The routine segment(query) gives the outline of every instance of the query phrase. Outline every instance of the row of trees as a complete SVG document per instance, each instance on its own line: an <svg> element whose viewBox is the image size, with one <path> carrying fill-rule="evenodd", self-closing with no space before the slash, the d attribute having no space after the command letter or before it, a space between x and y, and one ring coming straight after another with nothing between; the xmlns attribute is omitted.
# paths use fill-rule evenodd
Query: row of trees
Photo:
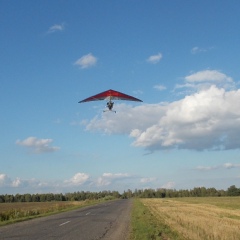
<svg viewBox="0 0 240 240"><path fill-rule="evenodd" d="M44 194L21 194L11 195L7 194L3 195L0 195L0 203L9 202L36 202L59 201L74 201L95 200L105 198L130 198L134 197L145 198L162 198L185 197L204 197L219 196L217 197L226 196L240 196L240 188L237 188L234 184L226 190L217 190L214 188L208 188L202 187L194 188L190 190L183 190L161 189L148 189L140 190L136 189L134 192L130 190L125 191L121 194L117 191L106 191L94 192L84 191L71 193L61 194L63 193L57 194L50 193Z"/></svg>
<svg viewBox="0 0 240 240"><path fill-rule="evenodd" d="M43 194L21 194L11 195L7 194L3 195L0 195L0 203L9 202L39 202L60 201L78 201L91 200L95 200L104 198L108 197L115 198L119 198L122 196L116 191L106 191L96 192L82 191L80 192L69 193L63 194L62 193L58 194L49 193Z"/></svg>
<svg viewBox="0 0 240 240"><path fill-rule="evenodd" d="M226 190L218 190L214 188L196 187L190 190L182 190L162 189L158 189L156 190L152 189L136 190L133 194L134 197L145 198L160 198L187 197L213 197L218 196L216 197L227 196L240 196L240 188L238 188L234 185L232 185Z"/></svg>

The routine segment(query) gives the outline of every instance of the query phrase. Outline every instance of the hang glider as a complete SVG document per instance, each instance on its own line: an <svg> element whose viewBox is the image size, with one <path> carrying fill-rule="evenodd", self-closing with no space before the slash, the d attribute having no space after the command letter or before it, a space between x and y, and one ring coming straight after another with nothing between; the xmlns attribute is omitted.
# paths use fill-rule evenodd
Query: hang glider
<svg viewBox="0 0 240 240"><path fill-rule="evenodd" d="M91 101L106 100L107 100L107 106L109 111L114 111L112 110L114 102L111 101L114 100L119 100L136 101L141 102L143 101L139 99L134 97L117 91L110 89L106 91L105 91L87 98L81 101L78 102L81 103L87 102ZM115 110L114 112L116 112Z"/></svg>

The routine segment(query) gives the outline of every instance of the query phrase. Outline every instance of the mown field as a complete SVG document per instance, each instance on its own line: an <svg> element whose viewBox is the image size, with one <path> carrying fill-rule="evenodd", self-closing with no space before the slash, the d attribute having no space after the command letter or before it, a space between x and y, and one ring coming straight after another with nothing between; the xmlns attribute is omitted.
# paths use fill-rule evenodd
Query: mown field
<svg viewBox="0 0 240 240"><path fill-rule="evenodd" d="M134 206L139 205L142 210L142 215L135 218L133 225L132 235L131 239L178 239L201 240L205 239L224 240L235 240L240 239L240 197L209 197L203 198L178 198L170 199L172 198L156 199L142 199L136 200ZM137 238L136 235L139 230L137 225L137 221L142 222L141 224L150 226L146 231L142 238ZM137 215L133 213L133 217ZM144 218L147 221L144 223Z"/></svg>
<svg viewBox="0 0 240 240"><path fill-rule="evenodd" d="M88 201L77 201L61 202L63 201L57 202L32 202L10 203L1 203L0 206L0 225L2 225L10 223L29 219L37 217L44 216L51 214L60 212L77 208L89 205L95 203L92 201L86 200Z"/></svg>

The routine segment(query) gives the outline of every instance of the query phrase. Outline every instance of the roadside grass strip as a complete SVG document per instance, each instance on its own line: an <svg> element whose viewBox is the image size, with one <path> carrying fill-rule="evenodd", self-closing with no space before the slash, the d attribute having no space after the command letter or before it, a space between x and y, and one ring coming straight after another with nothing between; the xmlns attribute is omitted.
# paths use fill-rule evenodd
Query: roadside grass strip
<svg viewBox="0 0 240 240"><path fill-rule="evenodd" d="M210 240L235 240L240 239L240 213L239 202L240 198L209 198L185 198L163 199L141 199L142 203L149 209L151 213L159 222L163 222L171 229L179 233L184 239L195 240L209 239ZM169 239L175 239L174 237Z"/></svg>
<svg viewBox="0 0 240 240"><path fill-rule="evenodd" d="M151 212L145 204L139 199L135 199L133 205L131 223L130 240L166 240L171 239L180 240L184 239L177 234L177 232L172 230L169 226L164 223L164 221L159 221L159 219L153 214Z"/></svg>
<svg viewBox="0 0 240 240"><path fill-rule="evenodd" d="M102 199L100 200L96 200L74 201L68 201L64 202L60 201L46 202L33 202L11 203L1 203L0 206L0 226L17 222L22 221L28 220L34 218L46 216L76 209L87 206L96 204L102 202L108 201L109 200Z"/></svg>

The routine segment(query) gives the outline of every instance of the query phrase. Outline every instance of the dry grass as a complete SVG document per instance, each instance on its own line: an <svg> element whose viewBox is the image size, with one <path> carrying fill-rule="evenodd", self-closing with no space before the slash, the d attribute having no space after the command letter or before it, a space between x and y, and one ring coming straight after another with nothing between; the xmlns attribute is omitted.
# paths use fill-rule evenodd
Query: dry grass
<svg viewBox="0 0 240 240"><path fill-rule="evenodd" d="M172 229L178 232L184 239L199 240L205 239L228 240L233 240L240 239L240 210L239 206L240 198L184 198L182 199L142 199L142 201L150 210L159 221L168 225Z"/></svg>
<svg viewBox="0 0 240 240"><path fill-rule="evenodd" d="M62 208L71 206L82 205L85 203L83 202L65 202L59 201L61 202L29 202L5 203L1 203L0 206L0 213L5 212L13 209L25 211L30 210L36 209L44 211L45 210Z"/></svg>
<svg viewBox="0 0 240 240"><path fill-rule="evenodd" d="M87 205L89 203L86 201L83 201L79 202L34 202L12 203L1 203L0 206L0 224L8 223L16 221L23 220L31 218L45 215L49 214L79 207Z"/></svg>

